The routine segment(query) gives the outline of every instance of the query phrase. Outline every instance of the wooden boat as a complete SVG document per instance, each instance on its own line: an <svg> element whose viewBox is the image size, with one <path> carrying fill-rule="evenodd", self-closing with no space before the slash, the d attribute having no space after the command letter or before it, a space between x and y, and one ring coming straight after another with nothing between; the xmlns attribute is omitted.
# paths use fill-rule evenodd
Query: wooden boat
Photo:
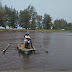
<svg viewBox="0 0 72 72"><path fill-rule="evenodd" d="M18 44L18 45L17 49L23 53L26 54L28 54L32 52L36 52L34 51L36 50L34 46L32 46L34 47L30 49L22 48L21 45Z"/></svg>

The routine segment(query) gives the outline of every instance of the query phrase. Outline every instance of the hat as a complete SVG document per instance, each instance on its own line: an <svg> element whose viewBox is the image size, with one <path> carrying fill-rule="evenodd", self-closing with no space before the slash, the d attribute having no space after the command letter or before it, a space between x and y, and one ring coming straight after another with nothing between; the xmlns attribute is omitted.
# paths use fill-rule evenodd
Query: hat
<svg viewBox="0 0 72 72"><path fill-rule="evenodd" d="M27 32L24 34L29 34L29 32Z"/></svg>
<svg viewBox="0 0 72 72"><path fill-rule="evenodd" d="M29 34L29 32L26 33Z"/></svg>

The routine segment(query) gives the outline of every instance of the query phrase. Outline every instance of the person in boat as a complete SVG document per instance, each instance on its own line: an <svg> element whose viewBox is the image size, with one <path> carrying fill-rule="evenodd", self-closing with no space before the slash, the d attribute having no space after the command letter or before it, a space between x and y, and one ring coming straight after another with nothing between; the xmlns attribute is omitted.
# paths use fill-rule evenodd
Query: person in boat
<svg viewBox="0 0 72 72"><path fill-rule="evenodd" d="M33 48L31 39L29 35L29 32L26 32L24 36L24 45L23 43L22 48L27 48L28 49Z"/></svg>
<svg viewBox="0 0 72 72"><path fill-rule="evenodd" d="M28 31L27 31L24 36L24 41L25 43L26 38L30 38L29 33Z"/></svg>

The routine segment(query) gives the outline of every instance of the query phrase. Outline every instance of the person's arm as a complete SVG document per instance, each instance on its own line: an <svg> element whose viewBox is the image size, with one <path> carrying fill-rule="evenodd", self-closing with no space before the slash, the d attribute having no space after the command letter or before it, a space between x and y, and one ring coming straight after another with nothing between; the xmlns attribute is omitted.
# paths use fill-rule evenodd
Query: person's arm
<svg viewBox="0 0 72 72"><path fill-rule="evenodd" d="M22 48L25 48L26 42L26 40L22 46Z"/></svg>

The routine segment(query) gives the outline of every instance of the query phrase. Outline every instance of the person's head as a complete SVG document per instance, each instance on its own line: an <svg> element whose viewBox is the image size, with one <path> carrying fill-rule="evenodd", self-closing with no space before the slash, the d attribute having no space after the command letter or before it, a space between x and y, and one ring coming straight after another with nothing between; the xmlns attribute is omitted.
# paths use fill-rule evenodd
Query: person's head
<svg viewBox="0 0 72 72"><path fill-rule="evenodd" d="M29 34L29 32L26 33Z"/></svg>
<svg viewBox="0 0 72 72"><path fill-rule="evenodd" d="M24 34L28 36L29 34L29 32L27 32Z"/></svg>

